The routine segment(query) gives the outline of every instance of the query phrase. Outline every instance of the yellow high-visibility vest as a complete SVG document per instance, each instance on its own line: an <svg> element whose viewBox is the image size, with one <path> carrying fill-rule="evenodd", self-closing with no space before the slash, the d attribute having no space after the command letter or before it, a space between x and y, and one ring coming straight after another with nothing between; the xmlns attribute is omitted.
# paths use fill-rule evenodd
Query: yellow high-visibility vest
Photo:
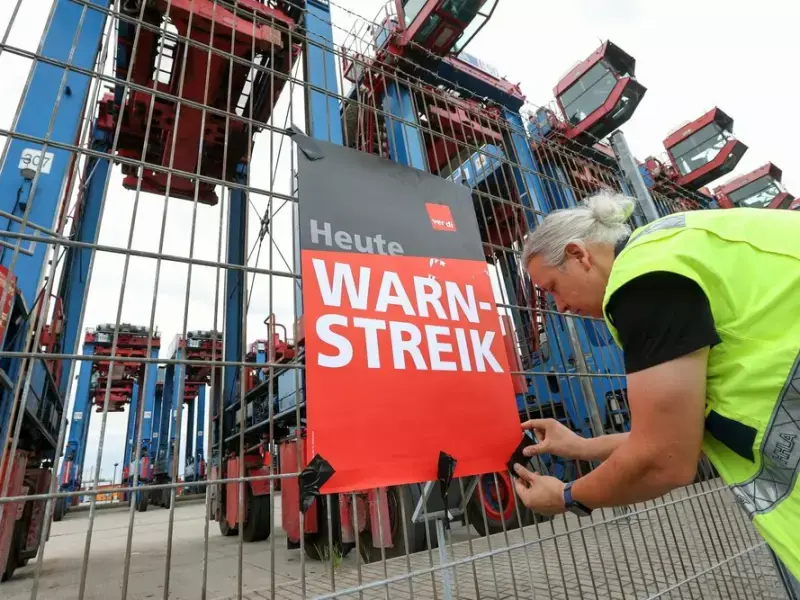
<svg viewBox="0 0 800 600"><path fill-rule="evenodd" d="M722 342L711 349L708 361L704 451L773 550L795 576L800 579L800 406L800 211L738 208L727 210L709 210L672 214L635 230L613 264L603 304L605 320L618 345L621 341L605 310L612 293L637 276L658 271L677 273L693 280L705 291Z"/></svg>

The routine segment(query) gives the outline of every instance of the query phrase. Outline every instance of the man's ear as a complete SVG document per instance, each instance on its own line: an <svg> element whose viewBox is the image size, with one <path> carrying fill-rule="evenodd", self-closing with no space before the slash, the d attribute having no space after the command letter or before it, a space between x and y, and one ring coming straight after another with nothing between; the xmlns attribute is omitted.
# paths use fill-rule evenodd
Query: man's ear
<svg viewBox="0 0 800 600"><path fill-rule="evenodd" d="M566 258L576 260L587 272L591 267L591 263L589 254L586 248L581 244L577 242L570 242L565 247L565 254Z"/></svg>

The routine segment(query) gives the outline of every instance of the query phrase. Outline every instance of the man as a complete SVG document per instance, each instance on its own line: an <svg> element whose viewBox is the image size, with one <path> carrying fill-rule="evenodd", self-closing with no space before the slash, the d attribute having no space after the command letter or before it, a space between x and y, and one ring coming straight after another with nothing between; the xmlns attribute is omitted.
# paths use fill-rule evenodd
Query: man
<svg viewBox="0 0 800 600"><path fill-rule="evenodd" d="M800 460L800 212L764 209L703 210L667 216L632 232L626 223L635 206L632 199L602 191L578 207L549 214L528 236L523 251L523 266L537 286L553 296L559 311L604 319L624 355L631 422L630 432L585 440L553 420L533 420L522 425L535 433L539 443L525 450L528 456L545 452L568 458L603 461L596 469L569 485L515 465L517 493L528 508L546 515L570 511L585 515L594 509L651 500L693 481L701 455L704 451L778 557L783 576L800 578L800 487L797 483ZM795 593L800 595L800 585L794 579Z"/></svg>

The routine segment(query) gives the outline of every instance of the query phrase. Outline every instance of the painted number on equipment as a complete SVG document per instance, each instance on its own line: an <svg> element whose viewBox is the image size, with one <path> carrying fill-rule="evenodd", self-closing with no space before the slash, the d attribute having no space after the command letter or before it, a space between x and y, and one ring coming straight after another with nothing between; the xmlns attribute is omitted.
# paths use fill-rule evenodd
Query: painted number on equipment
<svg viewBox="0 0 800 600"><path fill-rule="evenodd" d="M73 418L75 421L83 419L82 418L82 412L76 412L74 413L73 414Z"/></svg>
<svg viewBox="0 0 800 600"><path fill-rule="evenodd" d="M144 414L144 418L147 419L151 418L151 411L145 411Z"/></svg>
<svg viewBox="0 0 800 600"><path fill-rule="evenodd" d="M38 170L41 163L41 174L49 174L51 170L54 158L54 154L50 152L42 152L41 150L32 148L27 148L22 151L18 169L29 169Z"/></svg>

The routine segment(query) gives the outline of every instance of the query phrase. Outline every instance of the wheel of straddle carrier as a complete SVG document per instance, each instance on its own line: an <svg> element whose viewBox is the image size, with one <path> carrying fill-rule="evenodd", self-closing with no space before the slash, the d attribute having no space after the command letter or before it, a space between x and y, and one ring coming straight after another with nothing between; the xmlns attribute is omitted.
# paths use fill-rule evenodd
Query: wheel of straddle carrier
<svg viewBox="0 0 800 600"><path fill-rule="evenodd" d="M249 484L245 484L245 508L246 514L243 532L243 540L246 542L255 542L264 540L268 538L271 532L270 523L270 494L257 496L253 494L252 490Z"/></svg>
<svg viewBox="0 0 800 600"><path fill-rule="evenodd" d="M65 511L65 507L66 499L62 497L56 499L54 504L53 511L53 522L60 522L63 518Z"/></svg>
<svg viewBox="0 0 800 600"><path fill-rule="evenodd" d="M11 543L7 557L5 568L0 576L0 581L5 582L12 578L16 568L22 564L20 557L20 551L24 541L25 533L28 523L24 518L17 521L14 526Z"/></svg>
<svg viewBox="0 0 800 600"><path fill-rule="evenodd" d="M138 512L146 512L148 508L149 502L149 492L144 490L138 490L131 494L135 499L137 503L136 508Z"/></svg>
<svg viewBox="0 0 800 600"><path fill-rule="evenodd" d="M347 556L354 546L352 543L346 544L342 542L340 513L339 512L339 497L337 493L329 496L322 496L315 499L317 506L318 529L316 533L305 535L304 544L306 556L314 560L328 560L331 555L331 537L333 541L333 554L342 557ZM329 529L327 504L330 503L331 513L331 529ZM328 536L330 531L332 535Z"/></svg>
<svg viewBox="0 0 800 600"><path fill-rule="evenodd" d="M413 514L417 503L421 495L421 487L417 484L388 487L386 495L392 546L383 548L375 545L371 531L362 532L359 537L360 554L366 562L379 562L384 557L388 559L422 551L426 549L425 523L412 523ZM435 533L432 532L432 542L435 542ZM403 517L403 508L405 512L405 521Z"/></svg>
<svg viewBox="0 0 800 600"><path fill-rule="evenodd" d="M479 476L478 485L467 506L467 514L470 523L481 536L502 532L519 528L521 522L522 526L530 525L536 520L533 513L524 506L517 496L515 501L516 492L510 476L507 472L496 472L497 485L495 485L495 473L490 473ZM487 517L484 521L484 510ZM521 519L517 516L518 509Z"/></svg>

